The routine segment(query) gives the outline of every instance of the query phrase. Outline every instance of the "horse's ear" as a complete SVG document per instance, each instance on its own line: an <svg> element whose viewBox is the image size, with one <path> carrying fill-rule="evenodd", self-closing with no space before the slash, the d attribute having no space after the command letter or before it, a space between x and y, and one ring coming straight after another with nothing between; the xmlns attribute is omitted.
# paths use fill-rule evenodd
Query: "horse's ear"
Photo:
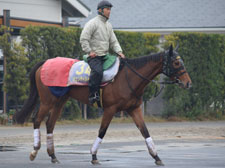
<svg viewBox="0 0 225 168"><path fill-rule="evenodd" d="M175 51L177 51L179 47L179 43L178 41L176 48L175 46Z"/></svg>
<svg viewBox="0 0 225 168"><path fill-rule="evenodd" d="M172 56L173 56L173 47L171 43L169 50L169 55Z"/></svg>

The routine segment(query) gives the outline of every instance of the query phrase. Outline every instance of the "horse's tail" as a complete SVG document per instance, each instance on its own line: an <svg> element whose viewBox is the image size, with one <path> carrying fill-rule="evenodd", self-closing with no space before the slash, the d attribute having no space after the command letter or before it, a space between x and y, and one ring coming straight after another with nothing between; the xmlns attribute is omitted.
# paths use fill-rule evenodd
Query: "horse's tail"
<svg viewBox="0 0 225 168"><path fill-rule="evenodd" d="M30 92L29 97L24 104L21 110L15 113L14 118L14 119L16 122L17 123L22 124L29 118L35 107L38 101L38 97L39 97L36 85L35 75L38 68L43 65L45 61L43 61L38 63L32 68L32 69L29 76L30 80Z"/></svg>

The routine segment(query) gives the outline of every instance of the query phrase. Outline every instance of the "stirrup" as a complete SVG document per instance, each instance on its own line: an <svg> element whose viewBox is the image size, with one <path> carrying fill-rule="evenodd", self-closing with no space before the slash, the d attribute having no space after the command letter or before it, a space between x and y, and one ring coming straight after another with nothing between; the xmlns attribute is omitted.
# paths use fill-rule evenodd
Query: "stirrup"
<svg viewBox="0 0 225 168"><path fill-rule="evenodd" d="M89 97L89 103L93 105L94 103L100 101L100 97L98 93L97 92L93 94Z"/></svg>

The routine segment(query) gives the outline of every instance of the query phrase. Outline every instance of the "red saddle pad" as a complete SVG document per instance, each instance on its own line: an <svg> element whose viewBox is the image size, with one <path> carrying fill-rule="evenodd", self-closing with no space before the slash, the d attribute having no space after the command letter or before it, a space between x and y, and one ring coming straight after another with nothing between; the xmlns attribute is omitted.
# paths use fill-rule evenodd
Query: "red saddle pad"
<svg viewBox="0 0 225 168"><path fill-rule="evenodd" d="M74 63L80 61L76 59L67 58L63 57L55 57L57 58L49 59L43 64L41 71L41 80L45 86L55 86L66 87L68 82L69 70L70 72L71 67Z"/></svg>

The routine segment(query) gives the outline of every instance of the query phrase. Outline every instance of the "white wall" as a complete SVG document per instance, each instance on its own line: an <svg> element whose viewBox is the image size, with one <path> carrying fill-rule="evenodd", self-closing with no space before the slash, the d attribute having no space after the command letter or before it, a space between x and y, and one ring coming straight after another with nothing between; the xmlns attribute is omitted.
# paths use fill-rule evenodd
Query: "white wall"
<svg viewBox="0 0 225 168"><path fill-rule="evenodd" d="M10 11L10 16L12 17L16 17L30 19L46 21L59 22L63 21L62 20L62 13L61 0L0 0L0 15L3 15L3 9L9 9Z"/></svg>

